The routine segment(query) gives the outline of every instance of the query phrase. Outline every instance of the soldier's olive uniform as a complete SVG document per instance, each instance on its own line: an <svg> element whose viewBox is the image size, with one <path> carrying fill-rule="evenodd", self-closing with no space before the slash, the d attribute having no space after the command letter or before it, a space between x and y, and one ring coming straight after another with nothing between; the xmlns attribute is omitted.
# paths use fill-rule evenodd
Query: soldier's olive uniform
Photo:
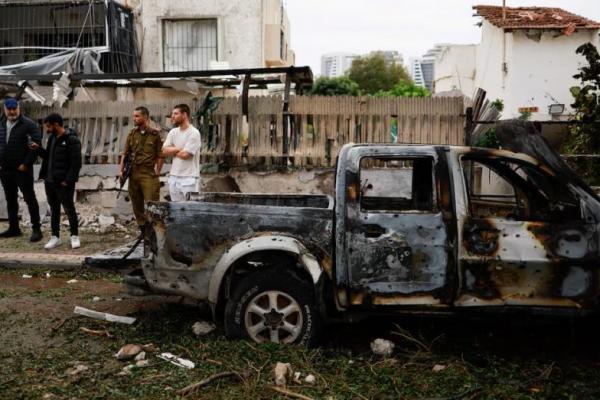
<svg viewBox="0 0 600 400"><path fill-rule="evenodd" d="M161 157L162 149L162 142L159 131L149 127L144 130L135 127L129 134L125 146L124 154L130 153L134 156L129 181L128 189L133 210L137 224L142 227L145 223L144 214L144 205L145 201L158 201L160 188L159 181L159 177L156 173L155 168L156 161Z"/></svg>

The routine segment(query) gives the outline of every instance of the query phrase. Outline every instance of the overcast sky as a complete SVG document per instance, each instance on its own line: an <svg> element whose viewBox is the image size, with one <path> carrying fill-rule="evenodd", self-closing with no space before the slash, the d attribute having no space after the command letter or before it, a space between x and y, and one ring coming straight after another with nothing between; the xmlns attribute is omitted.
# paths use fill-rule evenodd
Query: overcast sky
<svg viewBox="0 0 600 400"><path fill-rule="evenodd" d="M472 0L284 0L291 26L291 46L296 54L296 66L309 65L315 74L320 74L320 58L322 54L330 52L351 52L361 54L374 50L398 50L403 56L406 64L411 57L419 57L436 43L458 43L463 44L480 43L480 29L474 25L479 18L473 17L472 4L503 5L501 0L476 1ZM507 0L507 6L536 6L559 7L593 20L600 21L600 0Z"/></svg>

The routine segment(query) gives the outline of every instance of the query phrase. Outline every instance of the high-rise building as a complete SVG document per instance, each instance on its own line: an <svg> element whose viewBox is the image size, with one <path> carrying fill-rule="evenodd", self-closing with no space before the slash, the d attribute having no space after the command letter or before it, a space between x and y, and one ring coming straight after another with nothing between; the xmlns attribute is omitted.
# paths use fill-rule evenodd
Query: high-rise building
<svg viewBox="0 0 600 400"><path fill-rule="evenodd" d="M325 54L321 56L321 75L325 77L339 77L344 75L347 70L351 67L352 61L358 57L358 55L351 53L337 52L339 53L331 53Z"/></svg>
<svg viewBox="0 0 600 400"><path fill-rule="evenodd" d="M421 58L411 58L409 65L409 72L414 83L418 86L422 87L426 87L421 64Z"/></svg>
<svg viewBox="0 0 600 400"><path fill-rule="evenodd" d="M433 86L435 71L434 72L435 61L438 54L440 54L446 44L436 44L433 48L429 50L420 58L411 59L410 68L410 73L412 78L416 85L427 88L431 93L433 90Z"/></svg>

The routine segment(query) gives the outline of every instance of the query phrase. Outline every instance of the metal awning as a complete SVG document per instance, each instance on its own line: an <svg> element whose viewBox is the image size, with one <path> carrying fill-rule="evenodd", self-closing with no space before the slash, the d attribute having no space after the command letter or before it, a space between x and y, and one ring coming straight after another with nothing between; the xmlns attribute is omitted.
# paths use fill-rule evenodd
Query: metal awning
<svg viewBox="0 0 600 400"><path fill-rule="evenodd" d="M164 87L169 88L164 84L171 81L183 79L196 82L207 87L222 87L233 88L245 81L254 86L266 87L266 84L277 83L285 83L285 79L289 79L298 89L303 90L311 87L313 82L313 75L310 67L277 67L275 68L255 68L172 72L159 72L84 74L73 74L69 76L72 87L134 87L147 88ZM21 74L0 74L0 83L9 84L16 84L21 81L37 82L41 85L46 84L51 84L61 78L61 73L45 75Z"/></svg>
<svg viewBox="0 0 600 400"><path fill-rule="evenodd" d="M313 74L309 66L299 67L290 67L209 70L170 72L111 73L89 74L74 73L67 76L71 88L84 87L101 87L116 88L120 87L139 88L156 88L177 89L177 83L188 83L203 88L242 88L242 105L243 113L247 115L249 90L266 88L268 84L284 84L284 98L288 101L292 85L294 85L296 94L301 94L312 87L313 81ZM35 86L52 86L58 81L65 78L65 73L59 73L42 75L28 74L21 74L17 73L0 73L0 84L22 88L18 94L22 94L26 87Z"/></svg>

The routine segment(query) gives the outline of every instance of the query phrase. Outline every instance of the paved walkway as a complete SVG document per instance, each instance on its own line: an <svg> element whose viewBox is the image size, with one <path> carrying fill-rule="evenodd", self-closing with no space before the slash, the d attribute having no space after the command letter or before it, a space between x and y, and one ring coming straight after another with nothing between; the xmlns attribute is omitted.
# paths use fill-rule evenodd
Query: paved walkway
<svg viewBox="0 0 600 400"><path fill-rule="evenodd" d="M58 254L36 253L24 253L0 252L0 267L11 268L25 267L29 268L34 267L46 267L54 269L63 269L67 270L81 267L86 255Z"/></svg>
<svg viewBox="0 0 600 400"><path fill-rule="evenodd" d="M143 245L138 245L130 255L125 259L121 258L126 254L137 241L133 241L116 248L93 254L82 255L43 253L32 253L0 252L0 268L31 268L36 267L56 269L70 270L83 267L97 269L121 269L125 268L136 267L140 265L140 260L143 256Z"/></svg>

